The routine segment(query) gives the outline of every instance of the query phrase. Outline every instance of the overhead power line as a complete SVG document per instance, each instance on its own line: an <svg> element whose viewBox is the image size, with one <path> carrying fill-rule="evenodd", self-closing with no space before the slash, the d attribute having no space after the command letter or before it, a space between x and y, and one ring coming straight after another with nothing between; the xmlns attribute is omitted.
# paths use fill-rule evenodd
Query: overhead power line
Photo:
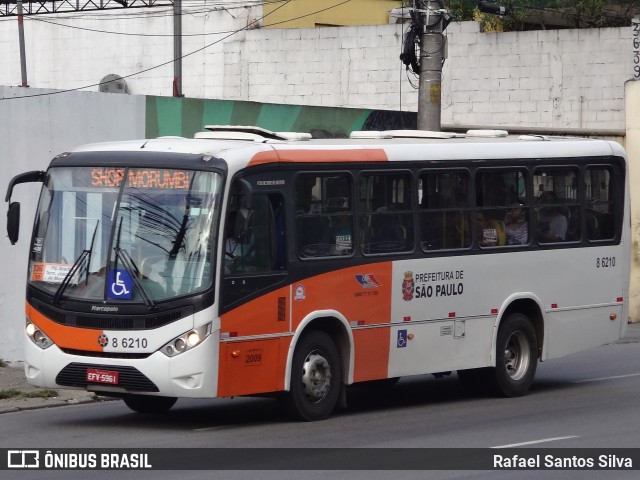
<svg viewBox="0 0 640 480"><path fill-rule="evenodd" d="M181 56L180 59L182 59L205 50L210 47L226 40L234 35L243 31L252 29L265 18L295 0L285 0L282 4L270 12L253 21L244 27L231 31L225 36L202 47ZM0 98L0 101L7 100L12 100L28 98L48 96L77 91L98 86L102 83L101 82L74 88L59 90L52 92L43 93L13 97ZM302 15L271 24L272 25L285 23L326 11L340 6L352 1L350 0L344 0L341 2L308 14ZM130 78L173 63L179 59L173 59L157 65L126 75L121 76L120 78Z"/></svg>
<svg viewBox="0 0 640 480"><path fill-rule="evenodd" d="M173 34L150 34L142 33L120 32L105 30L95 29L60 23L54 21L46 20L41 18L29 17L27 20L39 22L61 27L97 33L118 35L125 36L156 37L173 37ZM287 23L311 16L337 7L347 2L347 1L334 5L313 12L277 22L263 24L262 27L271 27ZM216 35L232 33L235 32L232 30L228 30L224 31L195 33L187 34L183 33L182 37L192 37ZM216 11L221 11L219 10L207 10L207 12ZM280 2L272 2L275 3L282 3Z"/></svg>
<svg viewBox="0 0 640 480"><path fill-rule="evenodd" d="M126 9L127 15L156 16L149 11L150 7L172 7L175 0L114 0L84 1L80 2L72 0L38 0L24 2L26 14L31 15L51 15L68 14L100 11L100 12ZM265 4L275 4L284 2L286 0L247 0L241 3L225 1L217 2L211 2L207 0L187 0L183 2L202 7L206 4L209 9L213 8L229 10L248 8ZM17 16L16 0L0 0L0 17L13 17Z"/></svg>

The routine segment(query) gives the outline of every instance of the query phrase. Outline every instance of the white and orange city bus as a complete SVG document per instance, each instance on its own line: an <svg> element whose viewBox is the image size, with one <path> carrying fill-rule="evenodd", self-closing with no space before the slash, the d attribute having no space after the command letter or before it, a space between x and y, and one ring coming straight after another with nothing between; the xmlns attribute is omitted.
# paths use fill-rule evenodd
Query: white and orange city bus
<svg viewBox="0 0 640 480"><path fill-rule="evenodd" d="M328 417L342 398L345 387L354 383L455 370L466 388L509 396L525 395L533 381L537 363L622 338L627 324L630 257L630 224L628 178L624 151L616 142L525 135L517 137L494 131L454 134L407 131L355 132L350 139L308 139L309 135L277 134L254 128L208 127L194 139L168 138L89 145L55 157L47 170L17 175L8 186L7 202L15 185L35 181L43 184L30 245L26 309L25 374L36 386L80 388L122 398L136 412L157 412L169 409L179 397L203 398L274 394L298 419L315 420ZM20 206L12 201L7 215L10 241L17 242Z"/></svg>

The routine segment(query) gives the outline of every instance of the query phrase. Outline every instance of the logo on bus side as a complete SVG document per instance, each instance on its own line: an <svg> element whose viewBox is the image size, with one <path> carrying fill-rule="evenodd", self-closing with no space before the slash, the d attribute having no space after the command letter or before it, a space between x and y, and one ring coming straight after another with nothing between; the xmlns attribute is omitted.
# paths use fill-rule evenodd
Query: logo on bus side
<svg viewBox="0 0 640 480"><path fill-rule="evenodd" d="M356 281L364 288L376 288L381 286L381 284L376 278L373 274L356 274L355 277Z"/></svg>
<svg viewBox="0 0 640 480"><path fill-rule="evenodd" d="M300 284L296 286L294 298L295 300L300 301L305 300L305 290L304 285Z"/></svg>
<svg viewBox="0 0 640 480"><path fill-rule="evenodd" d="M402 287L403 300L407 301L411 301L414 295L415 282L414 281L413 272L404 272L404 279Z"/></svg>

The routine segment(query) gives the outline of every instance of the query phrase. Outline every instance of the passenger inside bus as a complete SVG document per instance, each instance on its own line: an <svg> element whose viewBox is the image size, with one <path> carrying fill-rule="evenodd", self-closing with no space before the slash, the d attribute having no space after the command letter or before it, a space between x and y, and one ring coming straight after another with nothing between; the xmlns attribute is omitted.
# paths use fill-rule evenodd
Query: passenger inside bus
<svg viewBox="0 0 640 480"><path fill-rule="evenodd" d="M255 237L253 233L252 213L248 210L241 211L239 200L238 198L231 199L225 222L225 238L224 242L225 256L225 273L229 274L241 269L247 268L247 261L253 255L255 247Z"/></svg>
<svg viewBox="0 0 640 480"><path fill-rule="evenodd" d="M506 213L505 222L506 237L508 245L524 245L528 243L528 223L525 212L520 204L516 203L509 208Z"/></svg>
<svg viewBox="0 0 640 480"><path fill-rule="evenodd" d="M225 274L246 273L262 273L286 269L286 246L285 242L284 201L281 194L272 194L254 193L251 197L250 205L243 206L241 195L230 199L225 221Z"/></svg>
<svg viewBox="0 0 640 480"><path fill-rule="evenodd" d="M565 214L565 209L561 206L556 204L557 198L549 191L545 191L540 196L538 200L539 204L548 205L538 209L538 234L541 241L546 242L556 242L565 241L568 225L568 220Z"/></svg>

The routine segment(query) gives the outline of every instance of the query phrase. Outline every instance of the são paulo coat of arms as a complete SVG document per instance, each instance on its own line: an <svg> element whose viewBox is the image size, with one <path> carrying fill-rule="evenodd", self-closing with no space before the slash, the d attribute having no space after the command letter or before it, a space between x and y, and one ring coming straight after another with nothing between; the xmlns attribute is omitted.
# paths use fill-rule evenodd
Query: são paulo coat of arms
<svg viewBox="0 0 640 480"><path fill-rule="evenodd" d="M409 301L413 298L415 285L413 276L413 272L404 272L404 278L402 288L403 298L405 301Z"/></svg>

